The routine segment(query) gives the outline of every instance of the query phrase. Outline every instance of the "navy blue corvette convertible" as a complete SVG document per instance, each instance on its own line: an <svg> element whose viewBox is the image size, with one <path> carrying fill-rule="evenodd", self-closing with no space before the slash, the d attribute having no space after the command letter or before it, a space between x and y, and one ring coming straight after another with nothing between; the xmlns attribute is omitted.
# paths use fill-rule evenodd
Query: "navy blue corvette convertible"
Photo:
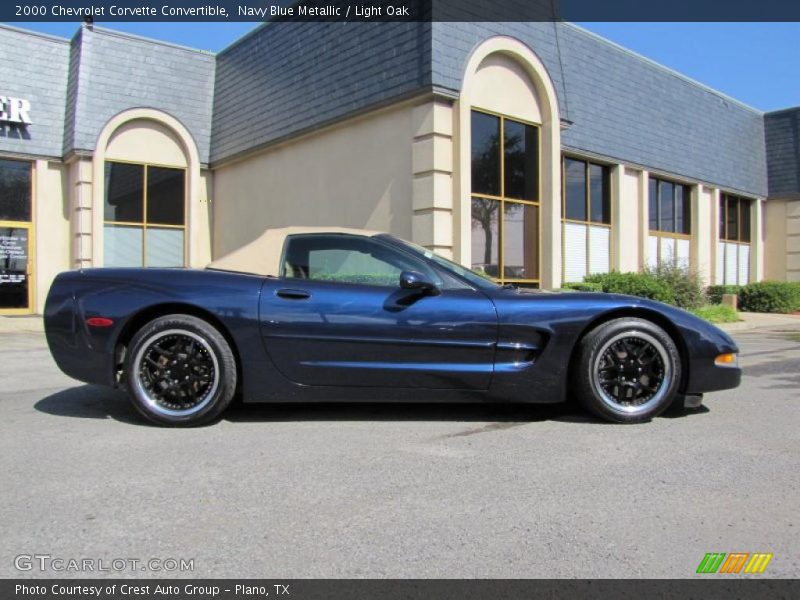
<svg viewBox="0 0 800 600"><path fill-rule="evenodd" d="M741 377L735 342L721 330L679 309L639 298L599 293L532 293L500 286L425 249L383 233L334 228L271 229L251 243L201 269L88 269L61 273L50 288L45 311L46 336L54 359L67 375L86 382L125 387L138 411L156 423L175 426L204 424L218 418L238 392L246 402L389 401L466 401L556 403L572 395L597 416L615 422L645 422L675 403L697 407L704 393L738 386Z"/></svg>

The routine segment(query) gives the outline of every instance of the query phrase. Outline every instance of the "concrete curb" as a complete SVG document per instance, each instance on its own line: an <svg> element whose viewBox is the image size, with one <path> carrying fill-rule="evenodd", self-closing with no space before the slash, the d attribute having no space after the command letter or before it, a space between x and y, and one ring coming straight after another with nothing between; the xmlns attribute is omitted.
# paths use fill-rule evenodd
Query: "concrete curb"
<svg viewBox="0 0 800 600"><path fill-rule="evenodd" d="M43 321L42 316L30 315L23 316L0 316L0 333L31 332L40 333L44 332Z"/></svg>

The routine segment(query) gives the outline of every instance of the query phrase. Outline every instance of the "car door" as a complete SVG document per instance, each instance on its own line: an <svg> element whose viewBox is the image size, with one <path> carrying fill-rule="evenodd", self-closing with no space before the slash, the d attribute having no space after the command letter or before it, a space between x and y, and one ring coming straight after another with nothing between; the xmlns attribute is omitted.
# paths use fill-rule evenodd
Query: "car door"
<svg viewBox="0 0 800 600"><path fill-rule="evenodd" d="M454 282L420 259L380 240L371 237L341 234L304 234L287 237L284 253L284 276L265 282L260 301L261 330L269 356L281 373L296 383L318 386L350 386L446 389L487 389L491 380L498 327L494 304L486 295L460 282ZM438 284L440 293L434 295L399 288L400 273L405 270L416 270Z"/></svg>

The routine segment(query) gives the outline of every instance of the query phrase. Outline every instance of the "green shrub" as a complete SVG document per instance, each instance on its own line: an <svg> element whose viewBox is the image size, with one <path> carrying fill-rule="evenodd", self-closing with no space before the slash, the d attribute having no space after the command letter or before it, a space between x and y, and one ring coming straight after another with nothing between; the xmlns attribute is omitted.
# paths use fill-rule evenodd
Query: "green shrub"
<svg viewBox="0 0 800 600"><path fill-rule="evenodd" d="M672 304L685 309L697 308L705 304L706 300L702 279L698 272L673 261L660 262L656 268L646 270L645 273L666 284L672 292L673 296Z"/></svg>
<svg viewBox="0 0 800 600"><path fill-rule="evenodd" d="M739 321L738 313L732 307L718 304L713 305L707 305L692 309L691 312L697 316L706 320L712 323L731 323Z"/></svg>
<svg viewBox="0 0 800 600"><path fill-rule="evenodd" d="M753 312L778 313L789 313L800 310L800 282L770 281L764 281L749 284L741 288L739 292L739 308L744 311Z"/></svg>
<svg viewBox="0 0 800 600"><path fill-rule="evenodd" d="M658 279L649 273L636 273L630 272L622 273L614 271L609 273L591 275L586 278L584 282L599 284L603 292L624 294L642 297L667 303L674 304L675 296L673 291L666 282Z"/></svg>
<svg viewBox="0 0 800 600"><path fill-rule="evenodd" d="M570 282L564 283L561 289L567 291L599 292L603 291L602 285L598 283L585 281L583 282Z"/></svg>
<svg viewBox="0 0 800 600"><path fill-rule="evenodd" d="M742 286L734 285L713 285L708 287L706 293L709 304L720 304L722 301L723 294L738 294Z"/></svg>

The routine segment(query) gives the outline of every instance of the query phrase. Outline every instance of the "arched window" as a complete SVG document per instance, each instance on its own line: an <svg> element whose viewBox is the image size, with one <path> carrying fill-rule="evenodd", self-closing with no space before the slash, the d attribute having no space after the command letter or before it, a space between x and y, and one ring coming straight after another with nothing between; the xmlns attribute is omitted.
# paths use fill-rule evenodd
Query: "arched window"
<svg viewBox="0 0 800 600"><path fill-rule="evenodd" d="M91 244L79 244L76 259L80 264L107 267L135 266L160 267L207 264L207 231L197 228L208 223L199 210L200 186L200 162L197 147L190 133L182 123L167 113L151 108L131 108L118 113L107 122L98 136L92 161L91 182L92 208L90 226L82 221L75 223L84 239L90 235Z"/></svg>
<svg viewBox="0 0 800 600"><path fill-rule="evenodd" d="M455 254L461 263L474 268L502 283L534 287L559 287L561 280L560 173L560 121L555 89L544 65L530 48L518 40L503 35L483 40L474 50L467 61L459 101L459 142L462 165L460 176L460 201L457 218L459 246Z"/></svg>

